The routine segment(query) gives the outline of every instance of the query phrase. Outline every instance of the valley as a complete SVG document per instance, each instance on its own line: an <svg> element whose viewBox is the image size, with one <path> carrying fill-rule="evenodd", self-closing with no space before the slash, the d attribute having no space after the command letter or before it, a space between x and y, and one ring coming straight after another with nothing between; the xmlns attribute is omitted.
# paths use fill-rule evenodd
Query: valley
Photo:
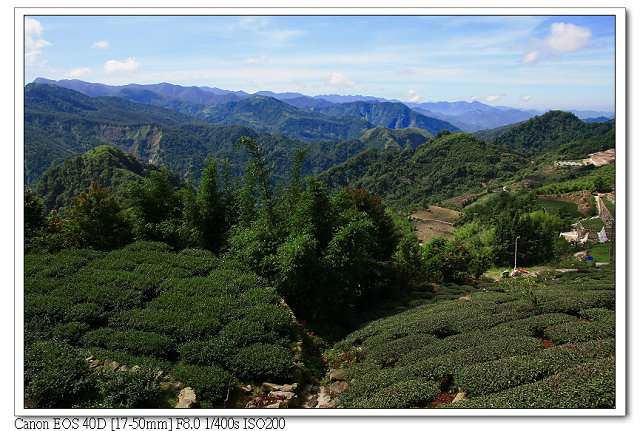
<svg viewBox="0 0 640 431"><path fill-rule="evenodd" d="M404 103L379 98L306 96L300 93L250 93L167 84L112 86L84 82L39 79L25 87L24 198L25 407L34 409L297 408L397 409L517 408L615 409L616 337L615 233L608 221L615 221L615 119L591 122L565 111L536 112L493 107L477 102ZM560 235L579 226L582 242ZM513 269L515 257L521 271L517 277L503 277ZM605 226L606 243L598 234Z"/></svg>

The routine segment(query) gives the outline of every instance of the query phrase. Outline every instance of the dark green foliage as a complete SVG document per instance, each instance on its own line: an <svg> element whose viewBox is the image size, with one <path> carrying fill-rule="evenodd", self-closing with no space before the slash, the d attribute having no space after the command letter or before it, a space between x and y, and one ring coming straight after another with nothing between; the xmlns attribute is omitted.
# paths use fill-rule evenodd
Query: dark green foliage
<svg viewBox="0 0 640 431"><path fill-rule="evenodd" d="M215 405L220 404L224 399L228 390L235 383L235 378L229 373L220 367L214 366L207 366L193 365L178 363L172 368L171 373L175 379L192 388L197 395L199 400L214 404Z"/></svg>
<svg viewBox="0 0 640 431"><path fill-rule="evenodd" d="M126 372L117 372L109 370L105 370L97 375L97 386L99 393L99 398L91 407L120 409L129 408L135 409L154 408L159 407L162 395L162 391L158 381L156 379L156 374L153 370L141 369L134 372L130 371Z"/></svg>
<svg viewBox="0 0 640 431"><path fill-rule="evenodd" d="M80 344L80 340L85 333L89 331L90 327L87 323L74 321L66 324L60 324L53 328L53 335L54 339L59 341L65 343L76 346Z"/></svg>
<svg viewBox="0 0 640 431"><path fill-rule="evenodd" d="M25 348L24 376L25 392L25 399L33 403L39 408L69 408L79 405L88 400L95 390L95 378L88 367L82 352L63 343L52 341L41 341Z"/></svg>
<svg viewBox="0 0 640 431"><path fill-rule="evenodd" d="M44 228L46 224L45 209L43 201L29 188L25 186L24 191L24 230L25 242L26 244Z"/></svg>
<svg viewBox="0 0 640 431"><path fill-rule="evenodd" d="M615 381L614 365L610 358L615 352L613 304L604 293L603 286L613 285L613 273L606 270L584 275L575 280L552 280L535 285L541 303L535 307L517 292L501 292L500 286L475 291L465 300L426 301L421 305L391 316L373 321L335 345L331 357L352 358L343 363L350 386L336 399L339 405L346 408L369 407L427 407L431 399L418 397L410 403L398 394L405 394L409 397L418 392L419 384L432 386L436 393L463 390L468 399L453 406L480 408L496 407L501 408L601 408L612 407ZM565 344L549 347L548 341ZM562 396L557 400L555 390ZM593 325L591 329L579 325Z"/></svg>
<svg viewBox="0 0 640 431"><path fill-rule="evenodd" d="M234 360L234 370L244 379L252 381L259 381L276 380L285 381L291 378L291 374L293 369L293 361L289 348L277 345L256 343L240 349Z"/></svg>
<svg viewBox="0 0 640 431"><path fill-rule="evenodd" d="M166 169L150 163L145 163L139 160L134 156L111 146L101 145L67 160L44 173L38 183L37 190L38 195L42 196L47 209L65 209L71 205L71 197L87 190L94 181L111 191L115 196L127 197L127 186L133 182L140 183L154 171L164 171L169 177L170 181L174 186L179 183L178 176Z"/></svg>
<svg viewBox="0 0 640 431"><path fill-rule="evenodd" d="M531 383L584 363L597 359L607 358L615 353L615 343L611 341L597 341L552 348L537 352L531 356L511 357L490 362L466 366L455 371L453 378L456 385L466 392L468 396L476 397Z"/></svg>
<svg viewBox="0 0 640 431"><path fill-rule="evenodd" d="M513 176L515 172L526 166L526 159L517 154L485 142L467 133L453 133L435 138L415 149L409 149L402 151L393 150L382 152L372 150L364 151L343 164L335 166L317 177L331 190L337 190L348 186L352 188L362 188L381 197L387 205L394 207L408 207L432 203L459 195L483 191L482 183L497 178L505 179Z"/></svg>
<svg viewBox="0 0 640 431"><path fill-rule="evenodd" d="M132 238L132 223L126 211L126 206L122 200L114 196L105 188L100 188L96 182L92 182L87 192L83 192L72 198L72 205L68 212L68 230L73 242L77 243L79 248L92 248L97 250L106 251L121 247L130 242Z"/></svg>
<svg viewBox="0 0 640 431"><path fill-rule="evenodd" d="M615 148L615 129L614 129L602 136L598 136L569 143L561 146L556 152L560 160L574 160L588 158L590 154L602 151L605 151L611 148Z"/></svg>
<svg viewBox="0 0 640 431"><path fill-rule="evenodd" d="M156 356L162 358L166 358L170 356L174 350L174 343L172 339L163 335L151 332L146 332L132 329L121 332L117 332L110 328L100 328L86 334L83 338L83 344L87 347L101 347L114 350L123 350L133 355L152 356Z"/></svg>
<svg viewBox="0 0 640 431"><path fill-rule="evenodd" d="M574 114L561 111L550 111L545 114L521 123L509 129L492 140L493 145L504 146L512 149L529 152L539 152L558 148L564 144L607 134L615 128L615 119L602 123L587 123L580 120Z"/></svg>
<svg viewBox="0 0 640 431"><path fill-rule="evenodd" d="M440 383L415 379L400 381L382 389L372 396L365 399L356 401L351 408L401 408L424 407L440 393Z"/></svg>
<svg viewBox="0 0 640 431"><path fill-rule="evenodd" d="M601 409L615 407L615 358L608 358L586 363L533 383L519 386L487 396L454 404L451 407L464 408L546 408Z"/></svg>

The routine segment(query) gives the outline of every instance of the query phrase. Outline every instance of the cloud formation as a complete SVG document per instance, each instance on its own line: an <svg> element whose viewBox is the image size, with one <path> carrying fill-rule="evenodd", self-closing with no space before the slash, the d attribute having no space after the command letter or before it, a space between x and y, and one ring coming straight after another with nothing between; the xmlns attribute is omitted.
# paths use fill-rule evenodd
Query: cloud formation
<svg viewBox="0 0 640 431"><path fill-rule="evenodd" d="M334 87L341 89L351 88L355 86L355 83L345 75L341 73L337 72L333 72L330 77L328 81L328 85Z"/></svg>
<svg viewBox="0 0 640 431"><path fill-rule="evenodd" d="M534 64L537 62L539 58L539 54L537 50L534 50L530 52L526 54L525 54L521 61L524 64Z"/></svg>
<svg viewBox="0 0 640 431"><path fill-rule="evenodd" d="M410 89L408 93L408 101L411 102L415 102L419 101L421 96L414 90L412 89Z"/></svg>
<svg viewBox="0 0 640 431"><path fill-rule="evenodd" d="M485 97L485 100L489 102L497 100L501 98L501 95L492 95L494 96L489 96Z"/></svg>
<svg viewBox="0 0 640 431"><path fill-rule="evenodd" d="M136 72L140 65L134 58L130 57L126 61L111 60L107 61L104 66L104 73L111 74L119 72L127 72L132 73Z"/></svg>
<svg viewBox="0 0 640 431"><path fill-rule="evenodd" d="M75 68L66 73L65 74L66 77L75 78L77 78L88 74L91 73L91 69L86 67L81 67L79 68Z"/></svg>
<svg viewBox="0 0 640 431"><path fill-rule="evenodd" d="M42 53L41 48L51 45L51 43L42 38L43 30L43 26L39 21L25 16L24 24L25 44L25 61L27 65L32 66L37 63L37 56Z"/></svg>
<svg viewBox="0 0 640 431"><path fill-rule="evenodd" d="M522 99L522 100L526 102L532 99L530 98L533 96L529 95L525 95L527 96L523 96Z"/></svg>
<svg viewBox="0 0 640 431"><path fill-rule="evenodd" d="M592 31L588 28L560 22L551 23L550 33L543 39L533 39L527 53L523 55L520 63L532 65L541 60L558 59L561 54L573 52L580 50L589 46Z"/></svg>
<svg viewBox="0 0 640 431"><path fill-rule="evenodd" d="M260 57L256 58L251 58L251 57L244 60L244 63L247 64L260 64L265 63L268 61L268 57L266 55L262 54Z"/></svg>
<svg viewBox="0 0 640 431"><path fill-rule="evenodd" d="M107 48L109 45L107 41L95 41L91 47L92 48Z"/></svg>
<svg viewBox="0 0 640 431"><path fill-rule="evenodd" d="M551 34L544 39L544 44L556 52L571 52L576 51L588 46L591 35L591 30L585 27L580 27L573 24L557 23L553 23L551 26Z"/></svg>

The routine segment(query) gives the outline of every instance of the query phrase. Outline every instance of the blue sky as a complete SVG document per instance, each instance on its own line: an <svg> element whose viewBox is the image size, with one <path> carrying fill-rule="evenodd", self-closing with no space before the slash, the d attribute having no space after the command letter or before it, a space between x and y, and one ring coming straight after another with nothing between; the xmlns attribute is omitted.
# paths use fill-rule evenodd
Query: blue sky
<svg viewBox="0 0 640 431"><path fill-rule="evenodd" d="M415 102L473 100L489 104L536 109L586 109L614 111L615 75L615 17L611 16L34 16L25 17L25 83L40 77L52 79L77 79L114 85L133 83L145 84L167 82L187 86L209 86L252 93L261 90L298 92L309 95L332 94L360 94Z"/></svg>

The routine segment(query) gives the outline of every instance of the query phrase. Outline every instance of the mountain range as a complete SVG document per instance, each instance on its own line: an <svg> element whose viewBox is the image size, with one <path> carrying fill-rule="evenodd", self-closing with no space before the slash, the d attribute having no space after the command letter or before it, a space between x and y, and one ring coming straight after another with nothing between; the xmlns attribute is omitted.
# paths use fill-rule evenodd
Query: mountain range
<svg viewBox="0 0 640 431"><path fill-rule="evenodd" d="M423 129L411 128L393 130L375 126L358 117L340 118L317 113L327 119L327 123L317 121L320 137L332 127L355 130L347 139L298 140L288 137L279 130L272 134L237 124L227 125L212 124L198 118L169 109L112 96L91 97L76 91L50 84L29 84L25 89L24 151L25 155L25 184L35 187L44 172L70 158L101 145L110 145L136 156L144 161L166 166L184 178L199 174L203 167L206 156L212 153L217 159L230 159L232 173L239 174L244 168L248 155L234 147L234 142L244 135L258 139L273 165L274 174L279 180L287 176L294 151L298 148L309 148L304 174L315 174L347 159L368 148L377 148L381 150L414 148L428 141L433 135ZM266 98L267 105L289 110L294 113L298 109L270 97L260 96L238 102L246 105ZM268 124L281 110L266 110L261 124Z"/></svg>
<svg viewBox="0 0 640 431"><path fill-rule="evenodd" d="M148 103L172 109L198 117L203 117L202 110L211 110L216 106L259 96L276 99L294 107L308 111L318 111L331 115L351 110L353 106L340 107L334 105L351 104L362 101L366 104L381 104L399 111L403 109L398 106L408 107L416 113L431 119L433 129L425 129L432 133L438 132L437 128L455 131L459 130L473 132L484 129L490 129L526 120L545 112L536 110L525 110L501 106L494 107L477 101L402 103L397 100L390 100L370 96L352 95L354 96L331 95L308 96L294 92L277 93L263 90L253 94L242 91L231 91L214 87L196 86L185 87L166 83L144 85L138 84L131 84L119 86L91 83L79 80L62 80L56 81L38 77L34 82L54 84L77 91L90 96L116 96L143 103ZM596 121L605 121L614 117L614 113L608 112L571 110L578 118ZM364 116L362 118L376 126L389 127L385 124L374 122ZM312 136L295 136L302 139L322 139ZM254 128L255 125L240 123ZM368 110L381 109L380 106ZM436 119L445 123L435 123ZM348 133L341 136L348 137Z"/></svg>

